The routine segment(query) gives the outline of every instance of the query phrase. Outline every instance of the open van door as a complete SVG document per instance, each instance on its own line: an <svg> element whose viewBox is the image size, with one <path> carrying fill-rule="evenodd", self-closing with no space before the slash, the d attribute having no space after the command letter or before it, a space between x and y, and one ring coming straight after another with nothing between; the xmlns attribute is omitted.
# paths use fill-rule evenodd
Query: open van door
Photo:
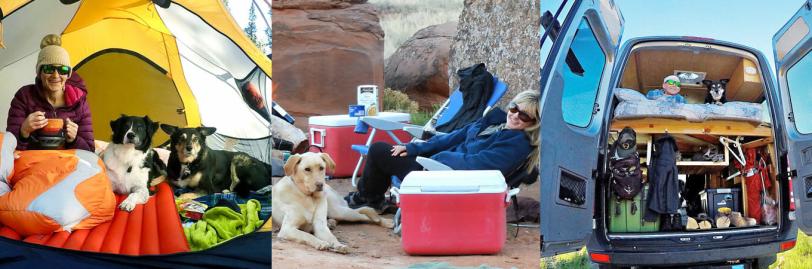
<svg viewBox="0 0 812 269"><path fill-rule="evenodd" d="M785 127L789 165L792 171L788 172L792 177L798 227L806 234L812 234L812 106L809 102L812 97L812 55L812 34L809 30L812 26L812 1L807 0L800 9L773 37L773 47L779 87L782 116L782 122Z"/></svg>
<svg viewBox="0 0 812 269"><path fill-rule="evenodd" d="M542 10L542 53L540 116L541 140L540 172L541 256L545 257L578 250L585 244L593 229L594 190L597 173L600 135L604 114L611 75L623 27L623 18L613 0L587 1L575 0L562 18L557 18ZM549 54L545 55L545 47L549 47ZM542 9L546 6L542 0Z"/></svg>

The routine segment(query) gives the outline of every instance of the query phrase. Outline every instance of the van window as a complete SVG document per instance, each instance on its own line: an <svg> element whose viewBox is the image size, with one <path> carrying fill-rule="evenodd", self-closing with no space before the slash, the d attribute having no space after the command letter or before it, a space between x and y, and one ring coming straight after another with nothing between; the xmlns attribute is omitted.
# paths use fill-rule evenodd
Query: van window
<svg viewBox="0 0 812 269"><path fill-rule="evenodd" d="M812 99L812 91L809 90L812 85L812 76L808 76L812 73L812 57L807 53L802 59L791 67L787 72L787 81L790 98L790 102L792 109L795 124L797 131L803 134L807 134L812 133L812 106L809 106L807 102Z"/></svg>
<svg viewBox="0 0 812 269"><path fill-rule="evenodd" d="M580 127L587 127L591 121L598 90L599 83L602 76L606 61L606 57L585 17L580 23L570 47L570 52L567 56L567 60L561 62L557 68L558 72L563 75L564 85L562 100L562 112L564 120L569 124Z"/></svg>

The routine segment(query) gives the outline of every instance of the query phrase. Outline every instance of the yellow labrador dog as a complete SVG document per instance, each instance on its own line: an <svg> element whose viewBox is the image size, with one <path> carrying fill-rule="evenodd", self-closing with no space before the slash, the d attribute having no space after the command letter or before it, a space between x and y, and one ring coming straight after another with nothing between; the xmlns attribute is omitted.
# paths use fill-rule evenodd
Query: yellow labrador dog
<svg viewBox="0 0 812 269"><path fill-rule="evenodd" d="M361 221L374 223L387 228L393 228L393 220L381 218L372 208L366 207L351 209L338 193L325 183L325 173L327 169L333 169L335 164L328 154L322 153L305 153L291 156L284 166L286 176L274 185L272 191L272 213L273 223L282 225L277 237L313 246L320 250L329 250L341 253L347 253L349 248L337 240L328 228L328 218L333 220L357 222Z"/></svg>

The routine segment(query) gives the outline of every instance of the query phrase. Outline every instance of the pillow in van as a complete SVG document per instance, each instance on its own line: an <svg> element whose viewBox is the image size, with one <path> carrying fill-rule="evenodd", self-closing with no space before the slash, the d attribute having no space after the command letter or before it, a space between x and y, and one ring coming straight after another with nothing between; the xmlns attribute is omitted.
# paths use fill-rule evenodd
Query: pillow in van
<svg viewBox="0 0 812 269"><path fill-rule="evenodd" d="M642 93L635 90L624 88L615 88L614 90L614 94L616 98L617 98L621 101L630 101L649 100Z"/></svg>
<svg viewBox="0 0 812 269"><path fill-rule="evenodd" d="M660 118L665 118L686 119L685 110L683 109L686 105L668 101L656 100L649 100L644 98L643 100L633 101L622 101L614 108L614 119L629 119L653 117ZM689 113L692 115L696 113Z"/></svg>
<svg viewBox="0 0 812 269"><path fill-rule="evenodd" d="M704 111L705 119L733 120L746 121L757 123L761 123L763 115L761 103L755 103L732 101L734 102L728 102L721 106L706 105L706 111Z"/></svg>

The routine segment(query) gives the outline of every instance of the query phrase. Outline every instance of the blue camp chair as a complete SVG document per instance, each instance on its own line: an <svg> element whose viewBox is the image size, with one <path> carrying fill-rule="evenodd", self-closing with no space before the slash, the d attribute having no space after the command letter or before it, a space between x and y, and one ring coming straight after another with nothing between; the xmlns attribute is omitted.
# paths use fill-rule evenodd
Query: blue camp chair
<svg viewBox="0 0 812 269"><path fill-rule="evenodd" d="M463 96L461 91L457 88L436 112L425 126L420 126L389 121L373 117L362 117L361 120L372 128L365 145L351 145L352 150L359 152L361 155L354 170L351 181L353 186L357 187L358 174L378 129L384 131L398 144L403 144L393 133L394 130L404 130L414 137L419 139L423 139L426 133L434 133L435 127L445 124L451 121L461 108L463 104ZM483 114L488 112L501 98L507 91L508 85L500 80L495 76L493 76L493 91L487 103L487 106ZM392 176L392 186L399 187L402 179Z"/></svg>

